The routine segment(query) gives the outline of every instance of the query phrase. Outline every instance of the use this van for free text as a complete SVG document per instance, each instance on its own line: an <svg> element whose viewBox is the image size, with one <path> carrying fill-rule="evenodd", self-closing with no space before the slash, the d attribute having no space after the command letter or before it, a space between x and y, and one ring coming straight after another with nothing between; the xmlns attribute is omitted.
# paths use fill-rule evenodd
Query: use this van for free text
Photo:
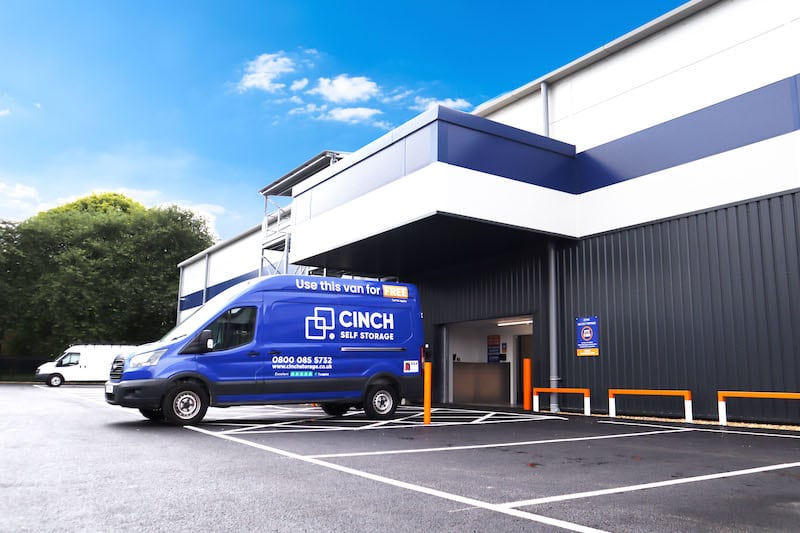
<svg viewBox="0 0 800 533"><path fill-rule="evenodd" d="M408 284L323 277L278 275L248 280L222 292L154 344L140 346L135 353L115 359L105 389L107 403L139 409L146 418L182 425L200 422L209 406L318 402L329 415L341 416L352 407L363 408L370 418L385 419L392 415L402 398L418 398L421 390L421 360L423 353L423 328L417 288Z"/></svg>

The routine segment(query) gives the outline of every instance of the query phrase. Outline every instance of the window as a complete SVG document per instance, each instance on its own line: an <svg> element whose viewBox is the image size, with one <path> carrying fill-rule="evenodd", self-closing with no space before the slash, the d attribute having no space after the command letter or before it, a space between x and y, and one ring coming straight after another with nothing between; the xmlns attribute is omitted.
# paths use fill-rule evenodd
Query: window
<svg viewBox="0 0 800 533"><path fill-rule="evenodd" d="M253 340L254 336L256 312L256 307L237 307L229 310L221 315L205 329L211 330L212 335L213 347L212 351L220 351L229 349L246 344Z"/></svg>
<svg viewBox="0 0 800 533"><path fill-rule="evenodd" d="M80 358L80 353L68 353L63 356L59 362L58 366L64 367L67 366L71 366L78 365Z"/></svg>

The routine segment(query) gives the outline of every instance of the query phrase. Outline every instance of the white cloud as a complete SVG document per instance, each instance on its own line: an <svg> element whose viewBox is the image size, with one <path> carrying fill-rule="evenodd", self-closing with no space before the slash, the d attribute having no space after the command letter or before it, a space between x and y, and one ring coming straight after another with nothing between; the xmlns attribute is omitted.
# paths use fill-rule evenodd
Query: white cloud
<svg viewBox="0 0 800 533"><path fill-rule="evenodd" d="M368 123L372 121L373 117L382 114L382 111L372 108L357 107L353 108L334 108L318 118L325 120L329 120L347 123L349 124Z"/></svg>
<svg viewBox="0 0 800 533"><path fill-rule="evenodd" d="M409 90L395 89L392 93L381 98L381 103L395 103L411 96L415 91Z"/></svg>
<svg viewBox="0 0 800 533"><path fill-rule="evenodd" d="M302 78L291 83L290 88L293 91L298 91L303 89L308 85L309 81L307 78Z"/></svg>
<svg viewBox="0 0 800 533"><path fill-rule="evenodd" d="M318 75L314 59L324 59L325 55L314 49L299 49L293 52L264 53L247 64L247 71L238 84L239 92L255 89L277 94L266 103L274 108L273 125L277 126L285 122L287 117L300 116L346 124L368 124L379 129L390 130L396 114L407 113L408 109L416 111L426 111L440 105L454 109L468 111L473 105L463 98L451 98L441 99L419 96L421 90L405 86L383 87L368 76L344 74L328 77Z"/></svg>
<svg viewBox="0 0 800 533"><path fill-rule="evenodd" d="M341 103L363 101L379 95L380 91L378 85L367 77L360 76L352 77L342 74L333 79L327 78L319 78L318 85L315 89L308 91L309 94L318 94L324 99L334 103Z"/></svg>
<svg viewBox="0 0 800 533"><path fill-rule="evenodd" d="M318 105L313 103L309 103L304 106L291 109L288 113L290 115L313 114L312 113L324 112L327 107L326 105Z"/></svg>
<svg viewBox="0 0 800 533"><path fill-rule="evenodd" d="M243 175L237 170L186 152L160 151L146 145L127 145L104 152L75 151L54 154L38 165L23 172L8 171L0 167L0 218L17 222L25 220L41 212L73 201L93 193L113 192L122 194L148 207L173 204L192 211L205 220L213 237L218 240L220 236L229 237L258 222L263 214L262 198L256 194L251 196L251 186L241 187L242 182L250 183L254 176Z"/></svg>
<svg viewBox="0 0 800 533"><path fill-rule="evenodd" d="M456 99L449 98L445 99L426 98L417 96L414 101L414 105L410 106L411 110L422 111L426 111L434 108L440 105L454 109L461 110L467 109L473 106L469 102L462 98Z"/></svg>
<svg viewBox="0 0 800 533"><path fill-rule="evenodd" d="M31 186L18 183L10 184L0 181L0 219L12 220L16 221L23 220L26 216L19 216L22 214L29 213L34 210L39 202L39 194L36 188Z"/></svg>
<svg viewBox="0 0 800 533"><path fill-rule="evenodd" d="M371 124L375 127L382 130L389 131L393 129L394 125L386 121L375 121Z"/></svg>
<svg viewBox="0 0 800 533"><path fill-rule="evenodd" d="M304 104L304 100L299 96L295 94L287 98L277 98L270 101L271 104L291 104L300 105Z"/></svg>
<svg viewBox="0 0 800 533"><path fill-rule="evenodd" d="M286 85L278 82L274 81L283 74L294 72L295 68L294 61L282 52L278 52L271 54L262 54L247 64L246 72L237 85L239 92L244 92L251 89L256 89L271 93L277 92Z"/></svg>
<svg viewBox="0 0 800 533"><path fill-rule="evenodd" d="M10 108L2 108L4 109L0 109L0 117L10 116L11 112Z"/></svg>

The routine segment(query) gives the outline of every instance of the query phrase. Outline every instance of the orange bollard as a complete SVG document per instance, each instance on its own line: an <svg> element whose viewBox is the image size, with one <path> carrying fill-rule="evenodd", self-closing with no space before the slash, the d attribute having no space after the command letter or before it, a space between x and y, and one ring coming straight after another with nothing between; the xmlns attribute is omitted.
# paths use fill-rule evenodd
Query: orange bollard
<svg viewBox="0 0 800 533"><path fill-rule="evenodd" d="M523 395L524 401L523 406L526 411L532 409L532 379L531 358L523 358Z"/></svg>
<svg viewBox="0 0 800 533"><path fill-rule="evenodd" d="M432 362L425 362L423 366L424 374L424 424L428 426L431 422L431 397L432 375Z"/></svg>

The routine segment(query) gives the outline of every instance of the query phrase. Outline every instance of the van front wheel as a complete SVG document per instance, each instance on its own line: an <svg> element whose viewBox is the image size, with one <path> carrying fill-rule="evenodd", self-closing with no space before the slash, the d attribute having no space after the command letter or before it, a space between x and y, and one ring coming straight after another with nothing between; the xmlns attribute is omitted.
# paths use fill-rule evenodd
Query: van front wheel
<svg viewBox="0 0 800 533"><path fill-rule="evenodd" d="M207 410L209 402L208 396L203 387L193 382L177 383L165 396L162 405L162 409L163 415L167 422L178 425L188 425L197 423L203 418Z"/></svg>
<svg viewBox="0 0 800 533"><path fill-rule="evenodd" d="M398 395L394 388L389 385L380 384L369 389L365 398L364 409L367 416L372 419L389 419L394 413L398 403Z"/></svg>
<svg viewBox="0 0 800 533"><path fill-rule="evenodd" d="M53 387L58 387L62 385L64 381L63 377L59 374L53 374L48 377L46 382L48 386Z"/></svg>

